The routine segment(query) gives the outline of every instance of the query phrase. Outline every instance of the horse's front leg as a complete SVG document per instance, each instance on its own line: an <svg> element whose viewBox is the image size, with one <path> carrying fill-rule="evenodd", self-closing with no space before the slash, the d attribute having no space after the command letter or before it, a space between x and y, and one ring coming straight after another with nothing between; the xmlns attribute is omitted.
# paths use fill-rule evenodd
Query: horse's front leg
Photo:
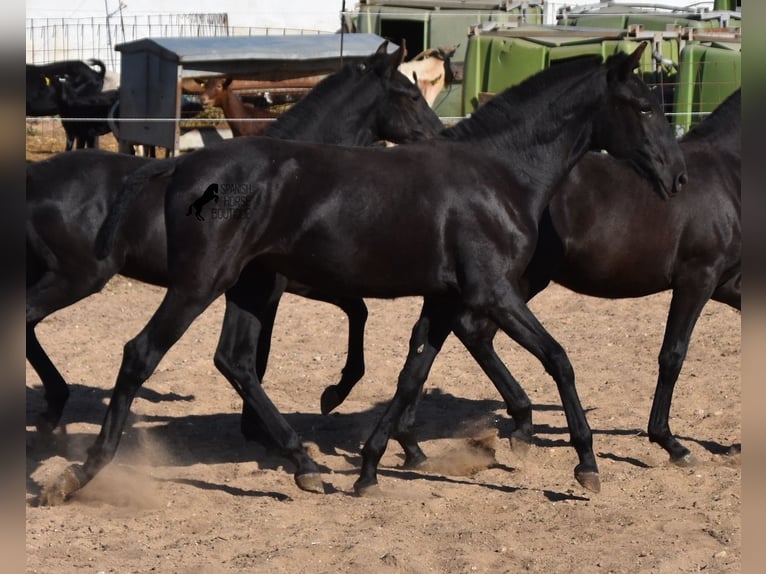
<svg viewBox="0 0 766 574"><path fill-rule="evenodd" d="M309 455L296 432L287 422L266 394L260 382L256 360L256 352L263 318L274 315L269 310L274 309L284 289L285 281L282 277L252 268L248 268L241 274L237 284L227 291L224 324L215 357L215 364L244 400L246 410L243 414L243 431L277 448L295 464L294 482L302 489L311 492L324 493L324 488L317 464Z"/></svg>
<svg viewBox="0 0 766 574"><path fill-rule="evenodd" d="M360 475L354 485L355 492L359 495L375 494L378 490L377 468L392 434L397 434L403 447L417 447L412 437L406 437L402 435L411 421L403 420L414 415L414 409L433 362L450 332L453 319L458 309L453 303L426 298L419 318L412 331L407 359L399 376L396 393L392 399L362 450L362 466ZM411 452L408 456L421 457Z"/></svg>
<svg viewBox="0 0 766 574"><path fill-rule="evenodd" d="M296 294L310 299L335 305L346 313L348 320L348 341L346 362L342 370L341 379L337 384L327 386L322 393L320 401L320 407L322 414L329 414L345 400L355 385L363 376L365 372L364 345L364 331L368 315L367 307L363 299L355 297L335 297L305 285L292 281L288 281L286 290L290 293ZM263 357L259 363L265 360L260 348L261 344L259 340L259 356Z"/></svg>
<svg viewBox="0 0 766 574"><path fill-rule="evenodd" d="M345 297L328 299L328 302L333 303L346 313L348 320L348 339L346 363L342 369L341 378L337 384L326 387L320 398L320 406L322 414L328 414L344 402L354 387L364 375L365 371L364 342L364 332L368 315L367 307L363 299L359 298Z"/></svg>

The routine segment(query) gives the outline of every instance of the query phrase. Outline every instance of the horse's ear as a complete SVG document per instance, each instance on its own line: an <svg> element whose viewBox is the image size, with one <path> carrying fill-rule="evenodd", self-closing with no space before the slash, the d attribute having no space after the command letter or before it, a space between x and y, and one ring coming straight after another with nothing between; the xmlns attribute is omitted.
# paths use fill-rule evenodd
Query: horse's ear
<svg viewBox="0 0 766 574"><path fill-rule="evenodd" d="M460 46L460 43L451 47L441 47L437 48L438 53L442 60L446 60L452 58L457 50Z"/></svg>
<svg viewBox="0 0 766 574"><path fill-rule="evenodd" d="M640 43L636 49L631 54L626 57L620 58L617 62L616 69L611 69L609 73L611 77L615 77L620 81L625 81L628 79L635 69L640 67L641 57L647 45L646 41Z"/></svg>
<svg viewBox="0 0 766 574"><path fill-rule="evenodd" d="M397 71L398 67L402 64L406 56L406 42L403 38L400 47L393 53L388 57L386 69L385 73L386 77L390 78L393 72Z"/></svg>
<svg viewBox="0 0 766 574"><path fill-rule="evenodd" d="M388 44L388 40L385 40L378 48L375 53L385 55L387 52Z"/></svg>
<svg viewBox="0 0 766 574"><path fill-rule="evenodd" d="M642 41L639 45L633 52L630 56L629 61L630 69L631 71L635 69L640 67L641 58L644 51L647 45L647 41Z"/></svg>
<svg viewBox="0 0 766 574"><path fill-rule="evenodd" d="M226 78L225 78L223 83L222 85L224 89L228 89L231 84L233 80L233 77L228 77Z"/></svg>

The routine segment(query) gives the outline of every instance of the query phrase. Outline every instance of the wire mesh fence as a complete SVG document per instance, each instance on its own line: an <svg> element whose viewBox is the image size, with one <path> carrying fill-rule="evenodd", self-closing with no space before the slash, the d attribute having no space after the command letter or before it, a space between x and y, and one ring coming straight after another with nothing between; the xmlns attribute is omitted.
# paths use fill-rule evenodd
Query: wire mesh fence
<svg viewBox="0 0 766 574"><path fill-rule="evenodd" d="M185 14L164 14L79 18L27 18L25 27L26 43L26 63L39 65L64 60L83 60L97 59L104 63L109 73L119 77L121 66L120 54L114 48L119 44L149 37L206 37L229 36L298 35L320 34L324 31L313 29L285 28L278 27L230 26L227 13L189 13ZM61 126L59 118L27 118L27 133L49 136Z"/></svg>
<svg viewBox="0 0 766 574"><path fill-rule="evenodd" d="M68 59L85 60L93 58L101 60L109 70L120 73L120 56L114 49L116 45L148 37L196 37L319 34L322 30L290 28L230 26L227 13L191 13L187 14L162 14L109 17L74 18L30 18L26 20L26 64L43 64Z"/></svg>

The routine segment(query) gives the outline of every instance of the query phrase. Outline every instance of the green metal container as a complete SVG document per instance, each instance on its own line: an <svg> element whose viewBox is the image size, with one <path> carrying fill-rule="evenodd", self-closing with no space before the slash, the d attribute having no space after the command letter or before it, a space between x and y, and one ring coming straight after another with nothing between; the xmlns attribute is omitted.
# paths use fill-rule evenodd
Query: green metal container
<svg viewBox="0 0 766 574"><path fill-rule="evenodd" d="M419 2L415 0L365 1L358 6L354 23L357 32L375 33L399 43L405 37L409 55L414 56L428 48L459 46L452 59L453 66L460 72L466 57L468 31L473 26L491 23L499 24L524 22L540 24L543 18L543 7L533 3L510 7L506 3L481 0ZM459 82L445 89L435 102L434 108L440 117L454 117L462 115L461 86Z"/></svg>
<svg viewBox="0 0 766 574"><path fill-rule="evenodd" d="M625 38L624 31L604 30L588 38L572 30L568 34L566 28L559 28L554 36L550 28L539 27L535 28L519 28L514 30L476 34L469 38L464 69L463 96L463 115L468 114L476 109L485 95L489 96L517 84L563 59L587 55L599 55L604 59L619 51L630 53L639 45L638 41ZM646 50L642 56L641 71L645 76L653 77L654 69L651 52ZM663 53L678 54L678 43L662 47Z"/></svg>
<svg viewBox="0 0 766 574"><path fill-rule="evenodd" d="M681 51L679 66L679 83L676 91L674 123L684 132L703 118L704 113L711 112L727 97L741 86L741 49L739 44L728 44L720 42L713 42L709 44L690 43Z"/></svg>

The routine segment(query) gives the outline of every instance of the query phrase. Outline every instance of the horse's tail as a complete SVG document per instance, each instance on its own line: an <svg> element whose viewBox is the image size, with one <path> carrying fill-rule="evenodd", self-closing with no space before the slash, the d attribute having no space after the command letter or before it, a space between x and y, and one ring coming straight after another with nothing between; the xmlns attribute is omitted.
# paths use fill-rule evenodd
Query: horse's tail
<svg viewBox="0 0 766 574"><path fill-rule="evenodd" d="M166 177L172 175L176 166L175 158L152 161L137 170L123 180L123 186L101 227L98 232L95 242L95 252L97 259L103 260L112 252L117 235L126 217L140 193L151 180L158 177ZM164 205L164 194L162 198Z"/></svg>

